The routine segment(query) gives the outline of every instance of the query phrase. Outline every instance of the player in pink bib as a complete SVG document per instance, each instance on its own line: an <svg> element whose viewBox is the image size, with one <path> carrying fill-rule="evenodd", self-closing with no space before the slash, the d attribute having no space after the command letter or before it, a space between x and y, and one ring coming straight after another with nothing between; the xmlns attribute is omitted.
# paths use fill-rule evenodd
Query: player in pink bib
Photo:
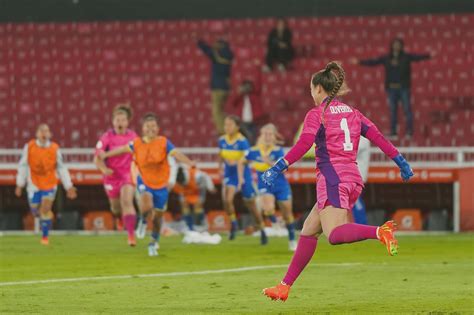
<svg viewBox="0 0 474 315"><path fill-rule="evenodd" d="M297 161L316 143L315 154L317 165L317 202L304 224L296 250L284 279L279 285L262 290L264 294L274 300L286 301L291 286L309 262L314 254L319 236L324 233L332 245L350 243L370 239L378 239L385 245L390 255L396 255L398 251L398 243L394 236L395 226L393 221L389 221L379 227L359 224L349 223L349 214L363 188L363 183L356 161L360 136L367 138L377 146L399 166L402 178L406 181L412 177L413 173L408 163L398 151L381 133L373 123L356 109L334 98L347 93L348 89L344 81L345 73L338 62L330 62L325 68L313 75L311 82L311 94L316 106L307 113L300 138L293 148L271 168L262 175L262 181L271 186L280 173Z"/></svg>
<svg viewBox="0 0 474 315"><path fill-rule="evenodd" d="M101 137L96 146L94 162L104 175L104 187L109 200L112 213L118 218L122 217L123 224L128 234L128 244L135 247L136 243L134 234L134 230L136 222L136 214L133 202L135 189L132 181L131 172L132 154L126 154L110 158L105 161L98 158L101 152L110 151L118 147L122 147L137 137L136 133L128 128L129 122L132 116L131 107L124 105L119 105L113 110L112 117L113 128L104 133Z"/></svg>

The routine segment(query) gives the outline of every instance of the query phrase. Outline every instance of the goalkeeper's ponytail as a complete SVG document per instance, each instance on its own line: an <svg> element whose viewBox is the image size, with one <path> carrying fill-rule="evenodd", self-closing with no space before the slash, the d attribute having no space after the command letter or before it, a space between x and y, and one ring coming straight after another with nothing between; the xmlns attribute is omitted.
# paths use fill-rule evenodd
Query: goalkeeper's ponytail
<svg viewBox="0 0 474 315"><path fill-rule="evenodd" d="M322 118L324 123L324 113L327 108L331 102L336 96L341 95L347 94L350 90L347 85L345 81L345 72L340 63L336 61L332 61L326 65L325 69L321 70L313 75L311 82L314 87L320 85L329 96L324 106L323 110L323 114Z"/></svg>

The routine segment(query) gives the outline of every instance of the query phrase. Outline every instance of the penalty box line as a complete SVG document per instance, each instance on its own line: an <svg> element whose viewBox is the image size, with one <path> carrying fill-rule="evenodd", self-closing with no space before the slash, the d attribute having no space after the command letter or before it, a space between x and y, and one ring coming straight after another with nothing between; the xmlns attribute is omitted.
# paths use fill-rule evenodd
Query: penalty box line
<svg viewBox="0 0 474 315"><path fill-rule="evenodd" d="M43 284L58 283L77 282L90 281L113 280L145 278L174 277L186 276L231 273L236 273L249 271L284 268L289 267L286 263L285 265L277 265L255 266L244 267L227 269L207 270L198 271L180 272L156 273L152 274L122 275L102 276L90 277L68 278L50 279L7 282L0 282L0 287L13 286ZM327 263L325 264L318 264L318 266L340 267L344 267L360 265L362 263Z"/></svg>

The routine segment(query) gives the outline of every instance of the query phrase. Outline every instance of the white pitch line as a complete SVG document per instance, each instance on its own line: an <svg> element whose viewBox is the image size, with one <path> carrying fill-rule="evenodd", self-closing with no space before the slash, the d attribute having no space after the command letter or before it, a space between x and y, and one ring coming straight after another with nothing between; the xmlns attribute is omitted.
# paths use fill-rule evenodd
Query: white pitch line
<svg viewBox="0 0 474 315"><path fill-rule="evenodd" d="M0 282L0 287L4 286L29 285L36 284L61 283L68 282L93 281L108 280L133 279L140 278L169 277L174 277L194 275L206 275L210 274L233 273L269 269L285 268L289 265L286 264L284 265L278 265L256 266L245 267L228 269L208 270L184 272L176 272L162 273L148 274L126 275L99 276L95 277L66 278L22 281L10 282ZM318 266L343 267L361 265L361 263L327 263L323 264L316 264Z"/></svg>

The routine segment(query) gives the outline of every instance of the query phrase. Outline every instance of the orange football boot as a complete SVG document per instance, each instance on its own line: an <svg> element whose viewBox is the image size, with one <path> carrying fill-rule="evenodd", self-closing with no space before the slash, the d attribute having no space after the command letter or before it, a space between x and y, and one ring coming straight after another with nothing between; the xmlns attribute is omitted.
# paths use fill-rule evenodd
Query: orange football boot
<svg viewBox="0 0 474 315"><path fill-rule="evenodd" d="M395 237L394 233L396 230L396 223L393 221L388 221L385 223L377 229L377 236L381 243L385 244L386 247L388 252L391 256L394 256L398 254L398 242Z"/></svg>
<svg viewBox="0 0 474 315"><path fill-rule="evenodd" d="M117 217L116 219L115 217L115 222L117 232L118 231L122 231L124 228L123 223L121 218Z"/></svg>
<svg viewBox="0 0 474 315"><path fill-rule="evenodd" d="M49 241L48 237L42 237L40 243L43 245L49 245Z"/></svg>
<svg viewBox="0 0 474 315"><path fill-rule="evenodd" d="M263 289L262 293L268 297L273 300L279 300L283 301L283 302L287 300L289 293L291 287L289 285L282 283L281 283L277 285L278 286Z"/></svg>
<svg viewBox="0 0 474 315"><path fill-rule="evenodd" d="M136 246L136 240L134 235L130 236L128 238L128 245L132 247Z"/></svg>

